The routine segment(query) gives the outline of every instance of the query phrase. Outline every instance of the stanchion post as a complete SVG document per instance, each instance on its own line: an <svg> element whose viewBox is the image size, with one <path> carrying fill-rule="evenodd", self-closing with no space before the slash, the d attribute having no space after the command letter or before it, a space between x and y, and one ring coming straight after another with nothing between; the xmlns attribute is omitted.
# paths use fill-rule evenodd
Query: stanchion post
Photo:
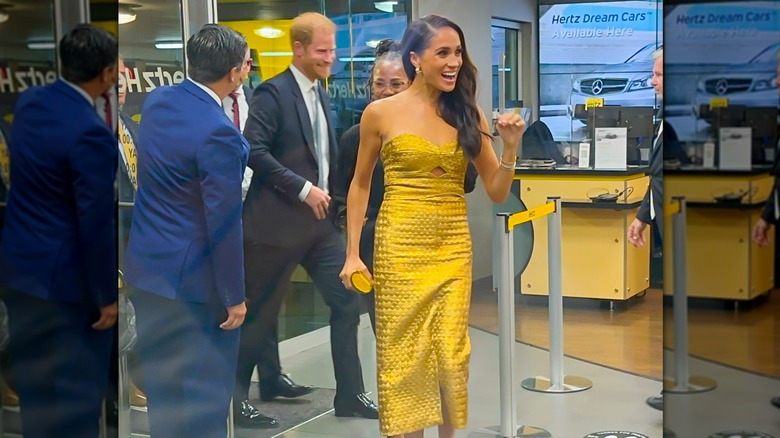
<svg viewBox="0 0 780 438"><path fill-rule="evenodd" d="M497 235L497 242L500 256L499 267L499 286L498 290L499 312L499 356L500 418L501 436L509 438L515 436L516 415L515 402L515 387L513 367L515 348L515 312L514 285L514 274L513 231L508 225L509 214L498 214L495 220L495 226L501 230Z"/></svg>
<svg viewBox="0 0 780 438"><path fill-rule="evenodd" d="M498 260L494 262L498 267L498 283L499 337L499 382L500 404L500 425L479 429L469 434L469 438L552 438L551 434L544 429L525 425L518 425L516 420L517 414L515 400L514 360L515 350L515 328L514 247L512 215L508 213L498 213L494 222L493 246L498 249Z"/></svg>
<svg viewBox="0 0 780 438"><path fill-rule="evenodd" d="M679 203L679 212L673 216L672 224L673 242L673 270L674 274L673 287L673 312L674 324L676 389L683 389L687 386L689 373L688 354L688 312L687 299L686 240L685 235L686 223L686 209L685 198L677 197L673 200Z"/></svg>
<svg viewBox="0 0 780 438"><path fill-rule="evenodd" d="M559 390L563 389L564 378L563 363L563 293L561 263L561 202L559 197L548 197L547 202L555 202L555 213L548 215L548 261L549 309L550 344L550 367L551 371L550 378L552 388Z"/></svg>
<svg viewBox="0 0 780 438"><path fill-rule="evenodd" d="M530 377L523 380L521 384L523 388L532 391L554 393L563 393L583 391L592 387L592 383L589 379L582 377L565 375L563 364L563 296L562 273L562 206L560 197L547 197L547 204L554 203L554 211L548 217L548 299L550 338L550 377Z"/></svg>
<svg viewBox="0 0 780 438"><path fill-rule="evenodd" d="M675 376L673 380L664 380L664 391L674 393L692 393L709 391L717 387L717 382L711 378L698 376L690 376L689 368L688 323L687 262L686 237L687 209L685 197L673 197L673 202L679 204L679 210L673 215L672 224L673 258L672 262L673 268L673 310L675 365Z"/></svg>

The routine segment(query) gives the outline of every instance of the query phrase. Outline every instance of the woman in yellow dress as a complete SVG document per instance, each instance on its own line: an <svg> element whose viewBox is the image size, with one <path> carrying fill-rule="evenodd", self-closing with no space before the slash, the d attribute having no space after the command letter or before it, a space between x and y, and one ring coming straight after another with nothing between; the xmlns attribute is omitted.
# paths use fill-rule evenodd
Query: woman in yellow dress
<svg viewBox="0 0 780 438"><path fill-rule="evenodd" d="M424 428L439 424L439 438L452 438L456 429L465 428L467 419L467 388L470 351L468 324L472 274L472 250L463 184L468 160L473 162L492 202L502 203L510 191L518 147L525 124L517 114L499 115L497 126L504 144L500 162L493 150L487 120L476 104L477 72L467 53L462 30L447 18L431 15L412 22L401 42L404 68L412 83L405 92L369 103L361 119L359 148L356 168L347 199L347 256L340 278L349 287L351 273L362 272L374 282L376 305L376 328L380 432L386 436L422 437ZM359 256L359 242L370 190L372 173L381 153L385 174L385 195L377 220L373 278Z"/></svg>

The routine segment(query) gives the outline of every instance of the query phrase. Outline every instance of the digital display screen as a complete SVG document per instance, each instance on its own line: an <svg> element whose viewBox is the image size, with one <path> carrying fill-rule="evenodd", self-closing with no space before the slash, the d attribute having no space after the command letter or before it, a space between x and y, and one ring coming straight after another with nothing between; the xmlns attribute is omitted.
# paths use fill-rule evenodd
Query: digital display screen
<svg viewBox="0 0 780 438"><path fill-rule="evenodd" d="M551 4L541 4L539 12L540 118L550 129L556 141L578 141L588 137L586 121L578 118L574 111L576 104L585 104L589 98L603 99L603 105L638 106L658 108L660 104L650 83L654 52L662 46L662 3L655 0Z"/></svg>

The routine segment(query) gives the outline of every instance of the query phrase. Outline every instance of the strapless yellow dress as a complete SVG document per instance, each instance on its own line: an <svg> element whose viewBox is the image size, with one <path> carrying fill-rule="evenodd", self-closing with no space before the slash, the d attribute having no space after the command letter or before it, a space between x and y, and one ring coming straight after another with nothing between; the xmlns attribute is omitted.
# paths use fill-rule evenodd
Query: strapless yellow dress
<svg viewBox="0 0 780 438"><path fill-rule="evenodd" d="M468 323L472 277L472 247L463 188L467 162L463 151L455 141L440 146L415 135L401 134L383 144L381 152L385 175L385 195L376 223L374 279L375 283L379 416L381 434L387 436L404 434L443 423L442 401L446 404L452 424L457 428L465 428L467 421L467 393L468 369L471 347L468 332Z"/></svg>

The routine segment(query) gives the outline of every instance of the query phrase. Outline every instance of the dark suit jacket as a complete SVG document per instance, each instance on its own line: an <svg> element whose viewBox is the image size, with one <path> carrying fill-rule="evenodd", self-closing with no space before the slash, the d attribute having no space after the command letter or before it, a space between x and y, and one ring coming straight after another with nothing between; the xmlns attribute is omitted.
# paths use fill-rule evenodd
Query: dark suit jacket
<svg viewBox="0 0 780 438"><path fill-rule="evenodd" d="M68 84L59 80L49 86L32 88L19 98L14 115L14 127L10 143L11 163L11 186L0 248L0 282L9 288L41 298L63 302L92 302L100 307L117 302L114 184L117 159L117 139L89 102Z"/></svg>
<svg viewBox="0 0 780 438"><path fill-rule="evenodd" d="M256 88L250 103L250 110L243 134L251 146L249 165L254 174L244 205L244 221L245 237L248 241L281 247L291 247L309 240L322 233L335 229L335 213L332 207L329 220L318 221L309 206L297 197L307 181L315 185L319 178L319 174L311 123L306 106L292 71L288 70L262 83ZM336 185L338 152L333 123L330 116L330 102L327 94L320 85L319 90L320 101L328 123L329 177L329 188L332 193Z"/></svg>
<svg viewBox="0 0 780 438"><path fill-rule="evenodd" d="M664 126L663 135L656 138L651 154L649 166L650 185L637 214L637 218L644 223L649 224L654 220L651 219L650 198L650 194L652 191L653 205L655 212L655 222L660 236L663 236L663 144L668 125L663 122Z"/></svg>
<svg viewBox="0 0 780 438"><path fill-rule="evenodd" d="M248 145L238 130L226 116L220 103L191 81L187 80L179 85L159 88L150 93L144 104L138 136L138 186L127 253L125 278L130 285L167 298L197 303L215 303L228 308L244 301L243 240L241 222L241 182L248 154Z"/></svg>

